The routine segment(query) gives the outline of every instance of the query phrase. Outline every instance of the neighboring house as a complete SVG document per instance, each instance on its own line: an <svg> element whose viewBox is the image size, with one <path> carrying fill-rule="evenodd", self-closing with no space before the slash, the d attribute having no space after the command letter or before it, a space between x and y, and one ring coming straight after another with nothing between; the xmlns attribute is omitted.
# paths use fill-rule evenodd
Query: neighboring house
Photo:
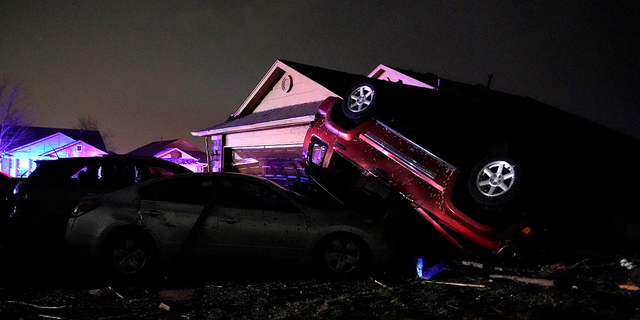
<svg viewBox="0 0 640 320"><path fill-rule="evenodd" d="M159 141L153 142L127 153L127 155L150 156L159 158L179 164L194 172L201 172L205 171L206 165L206 153L200 149L182 139Z"/></svg>
<svg viewBox="0 0 640 320"><path fill-rule="evenodd" d="M107 154L105 146L99 131L72 129L37 127L16 127L3 136L0 170L14 177L27 177L36 167L35 160L51 160L59 158L78 157L91 157Z"/></svg>
<svg viewBox="0 0 640 320"><path fill-rule="evenodd" d="M430 74L420 74L380 65L367 76L354 74L282 60L277 60L243 103L227 120L200 131L192 132L194 136L204 137L212 171L235 171L273 178L291 178L299 175L303 140L309 125L314 119L320 103L329 96L341 97L356 82L370 78L392 81L401 81L405 84L429 88L438 86L438 77Z"/></svg>

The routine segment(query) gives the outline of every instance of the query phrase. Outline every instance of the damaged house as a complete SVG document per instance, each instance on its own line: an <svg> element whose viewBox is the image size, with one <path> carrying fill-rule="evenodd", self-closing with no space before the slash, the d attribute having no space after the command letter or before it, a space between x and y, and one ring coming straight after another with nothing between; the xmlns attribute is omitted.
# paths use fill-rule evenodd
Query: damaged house
<svg viewBox="0 0 640 320"><path fill-rule="evenodd" d="M435 84L428 82L431 78L427 75L420 75L382 65L377 66L368 76L359 75L283 60L277 60L237 110L225 121L199 131L192 132L192 135L205 138L211 171L236 171L276 179L293 178L302 175L301 159L304 137L318 110L320 104L326 97L341 97L353 83L368 78L373 78L429 88L433 88Z"/></svg>

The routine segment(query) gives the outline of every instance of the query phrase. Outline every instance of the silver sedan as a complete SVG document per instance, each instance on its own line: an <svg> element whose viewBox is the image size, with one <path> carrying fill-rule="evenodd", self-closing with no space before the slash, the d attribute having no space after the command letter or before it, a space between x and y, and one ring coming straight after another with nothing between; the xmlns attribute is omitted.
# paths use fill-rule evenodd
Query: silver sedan
<svg viewBox="0 0 640 320"><path fill-rule="evenodd" d="M347 209L320 188L312 188L314 197L305 197L268 180L247 175L228 173L201 173L179 175L151 180L134 185L118 191L93 198L83 198L68 223L64 241L75 252L84 253L94 258L115 275L126 277L140 276L162 265L185 257L216 261L227 259L260 259L313 264L332 274L342 275L359 274L375 267L381 268L389 263L393 257L393 242L379 219Z"/></svg>

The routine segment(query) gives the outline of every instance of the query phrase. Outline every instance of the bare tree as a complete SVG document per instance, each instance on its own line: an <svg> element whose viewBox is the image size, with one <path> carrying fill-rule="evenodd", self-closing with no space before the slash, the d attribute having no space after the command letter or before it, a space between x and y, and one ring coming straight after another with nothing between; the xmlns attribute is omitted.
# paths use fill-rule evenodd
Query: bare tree
<svg viewBox="0 0 640 320"><path fill-rule="evenodd" d="M4 157L7 151L16 146L16 142L22 138L23 138L28 128L24 108L18 105L17 101L21 91L21 87L18 85L12 85L9 81L5 80L0 83L0 120L2 121L0 124L0 158Z"/></svg>
<svg viewBox="0 0 640 320"><path fill-rule="evenodd" d="M85 115L87 116L81 116L78 121L77 129L86 130L99 131L98 122L89 115Z"/></svg>
<svg viewBox="0 0 640 320"><path fill-rule="evenodd" d="M96 131L100 131L99 126L98 121L90 115L84 115L79 118L78 121L77 129L86 130ZM113 139L114 135L110 132L101 132L100 133L102 137L103 141L108 152L115 152L118 147L113 143Z"/></svg>

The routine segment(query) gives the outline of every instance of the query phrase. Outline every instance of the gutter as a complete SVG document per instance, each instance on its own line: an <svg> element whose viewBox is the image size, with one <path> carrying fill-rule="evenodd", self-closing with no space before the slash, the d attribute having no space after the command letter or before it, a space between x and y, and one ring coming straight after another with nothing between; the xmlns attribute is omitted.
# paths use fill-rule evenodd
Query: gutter
<svg viewBox="0 0 640 320"><path fill-rule="evenodd" d="M305 116L286 119L276 120L245 125L240 126L223 128L200 131L195 132L191 132L192 136L196 136L200 137L214 135L235 133L252 131L275 128L292 126L297 125L302 125L310 123L315 119L315 115L309 115Z"/></svg>

